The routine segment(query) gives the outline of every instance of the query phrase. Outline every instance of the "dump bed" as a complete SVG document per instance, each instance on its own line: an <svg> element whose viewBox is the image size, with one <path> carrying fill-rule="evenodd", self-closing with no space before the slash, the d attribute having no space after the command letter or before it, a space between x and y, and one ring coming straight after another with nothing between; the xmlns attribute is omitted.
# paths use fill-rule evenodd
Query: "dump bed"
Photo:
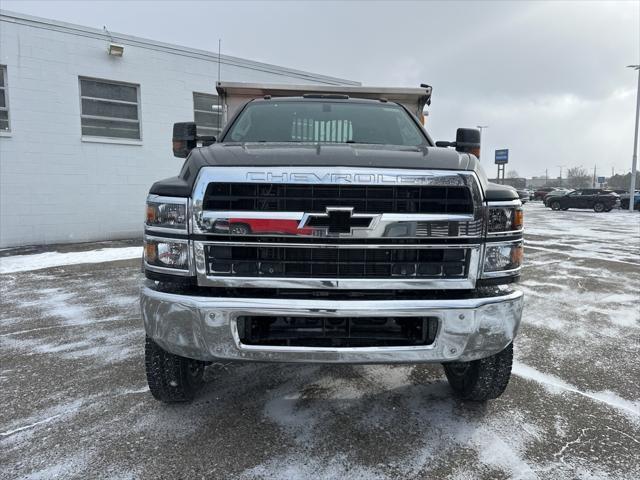
<svg viewBox="0 0 640 480"><path fill-rule="evenodd" d="M403 105L419 118L423 111L424 107L430 103L432 87L428 86L420 88L397 88L375 87L349 86L307 85L257 84L230 82L217 82L217 91L220 97L223 111L223 121L224 125L233 116L237 109L250 100L267 96L276 97L284 97L301 96L307 94L334 94L347 95L352 98L379 99L383 98L389 101L396 102Z"/></svg>

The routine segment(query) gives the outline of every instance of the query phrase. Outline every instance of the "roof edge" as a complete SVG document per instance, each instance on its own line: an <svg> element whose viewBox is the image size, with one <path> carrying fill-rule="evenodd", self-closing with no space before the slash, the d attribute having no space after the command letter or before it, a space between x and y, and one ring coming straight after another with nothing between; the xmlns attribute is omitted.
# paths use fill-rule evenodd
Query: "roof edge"
<svg viewBox="0 0 640 480"><path fill-rule="evenodd" d="M304 71L227 55L218 55L218 53L193 48L115 32L106 33L102 30L90 27L0 9L0 21L2 21L57 31L69 34L117 42L122 44L162 51L168 53L190 57L217 63L219 58L221 64L247 68L274 74L293 77L333 85L348 85L357 86L362 84L356 81Z"/></svg>

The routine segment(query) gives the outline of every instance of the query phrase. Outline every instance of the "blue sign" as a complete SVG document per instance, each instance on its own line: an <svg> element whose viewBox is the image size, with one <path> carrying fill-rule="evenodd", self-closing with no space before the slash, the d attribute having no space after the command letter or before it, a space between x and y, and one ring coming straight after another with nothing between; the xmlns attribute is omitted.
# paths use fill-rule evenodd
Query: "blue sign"
<svg viewBox="0 0 640 480"><path fill-rule="evenodd" d="M495 150L495 164L504 164L508 163L509 151L508 149L501 149L499 150Z"/></svg>
<svg viewBox="0 0 640 480"><path fill-rule="evenodd" d="M604 176L601 176L597 177L597 179L598 183L602 184L605 183L605 178Z"/></svg>

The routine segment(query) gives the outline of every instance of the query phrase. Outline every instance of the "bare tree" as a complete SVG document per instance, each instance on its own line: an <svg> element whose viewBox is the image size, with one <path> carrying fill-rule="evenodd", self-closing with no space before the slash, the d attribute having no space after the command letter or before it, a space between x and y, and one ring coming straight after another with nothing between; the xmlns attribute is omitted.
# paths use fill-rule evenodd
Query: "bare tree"
<svg viewBox="0 0 640 480"><path fill-rule="evenodd" d="M608 179L608 187L612 189L621 189L628 190L630 183L631 173L628 173L624 175L617 174L613 176ZM637 172L636 179L636 185L640 185L640 172Z"/></svg>
<svg viewBox="0 0 640 480"><path fill-rule="evenodd" d="M572 167L567 170L567 185L571 188L583 188L591 186L591 177L588 172L585 168L581 166Z"/></svg>
<svg viewBox="0 0 640 480"><path fill-rule="evenodd" d="M521 178L519 174L516 170L509 170L506 175L507 178Z"/></svg>

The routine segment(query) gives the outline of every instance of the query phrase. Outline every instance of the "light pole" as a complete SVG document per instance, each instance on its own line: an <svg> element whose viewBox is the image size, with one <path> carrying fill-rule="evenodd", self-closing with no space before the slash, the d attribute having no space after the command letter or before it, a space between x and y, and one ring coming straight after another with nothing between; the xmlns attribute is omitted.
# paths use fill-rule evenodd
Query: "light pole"
<svg viewBox="0 0 640 480"><path fill-rule="evenodd" d="M483 141L484 129L486 129L490 127L487 125L477 125L477 127L480 131L481 135L481 142Z"/></svg>
<svg viewBox="0 0 640 480"><path fill-rule="evenodd" d="M563 168L567 166L563 165L558 165L556 166L560 168L560 176L559 181L560 179L560 185L558 186L562 187L562 176Z"/></svg>
<svg viewBox="0 0 640 480"><path fill-rule="evenodd" d="M631 178L629 194L629 211L633 212L634 207L636 175L637 167L638 132L639 130L640 108L640 65L628 65L627 67L638 71L638 87L636 99L636 112L635 119L634 142L632 162Z"/></svg>
<svg viewBox="0 0 640 480"><path fill-rule="evenodd" d="M481 137L481 155L483 150L485 150L485 146L486 144L484 140L484 130L488 128L490 126L486 125L477 125L477 127L480 131ZM488 155L488 148L487 150L486 149ZM487 158L487 156L484 157Z"/></svg>

